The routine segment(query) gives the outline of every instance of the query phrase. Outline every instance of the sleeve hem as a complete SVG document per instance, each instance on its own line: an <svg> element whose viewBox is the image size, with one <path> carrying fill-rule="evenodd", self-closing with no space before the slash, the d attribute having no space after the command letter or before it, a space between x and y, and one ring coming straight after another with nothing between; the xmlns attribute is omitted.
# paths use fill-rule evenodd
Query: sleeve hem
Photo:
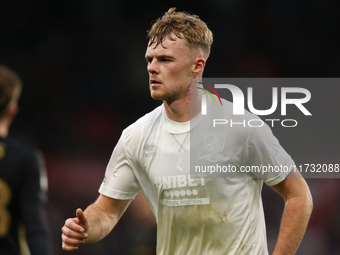
<svg viewBox="0 0 340 255"><path fill-rule="evenodd" d="M284 180L293 169L294 167L294 161L291 165L293 166L289 171L285 172L281 172L281 174L273 178L269 179L263 182L267 183L265 184L269 186L273 186L277 184L278 184Z"/></svg>
<svg viewBox="0 0 340 255"><path fill-rule="evenodd" d="M99 193L106 196L116 199L125 200L135 199L135 198L137 194L132 192L126 192L115 190L105 187L102 184L99 189Z"/></svg>

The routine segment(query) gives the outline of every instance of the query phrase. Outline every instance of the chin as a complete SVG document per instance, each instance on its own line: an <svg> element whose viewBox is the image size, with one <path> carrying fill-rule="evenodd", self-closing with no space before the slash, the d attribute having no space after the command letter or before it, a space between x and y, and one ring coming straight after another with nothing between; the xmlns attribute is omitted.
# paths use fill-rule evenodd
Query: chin
<svg viewBox="0 0 340 255"><path fill-rule="evenodd" d="M165 96L161 94L156 92L157 91L151 91L151 97L156 100L162 100L163 101L165 97L163 97Z"/></svg>

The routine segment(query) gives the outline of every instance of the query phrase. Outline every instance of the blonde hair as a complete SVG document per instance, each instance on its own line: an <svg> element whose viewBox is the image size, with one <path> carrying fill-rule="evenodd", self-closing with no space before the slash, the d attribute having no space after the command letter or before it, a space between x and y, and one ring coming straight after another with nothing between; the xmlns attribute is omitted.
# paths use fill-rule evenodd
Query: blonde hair
<svg viewBox="0 0 340 255"><path fill-rule="evenodd" d="M190 45L198 46L203 50L204 56L207 60L210 54L210 49L213 42L213 35L211 31L203 21L196 15L191 15L185 12L175 12L175 8L170 8L166 13L153 24L147 35L149 42L148 46L150 46L155 43L156 43L155 47L160 44L164 41L166 36L167 36L169 40L175 40L171 36L172 33L181 39L185 38Z"/></svg>

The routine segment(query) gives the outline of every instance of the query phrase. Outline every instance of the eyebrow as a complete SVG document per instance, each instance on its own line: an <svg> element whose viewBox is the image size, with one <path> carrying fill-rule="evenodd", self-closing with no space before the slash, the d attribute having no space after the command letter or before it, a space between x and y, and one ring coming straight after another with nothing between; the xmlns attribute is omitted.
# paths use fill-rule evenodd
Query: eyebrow
<svg viewBox="0 0 340 255"><path fill-rule="evenodd" d="M158 59L162 59L166 58L170 59L174 59L174 57L169 55L161 54L163 55L159 55L155 57ZM149 55L146 55L145 58L147 60L151 58L153 58Z"/></svg>

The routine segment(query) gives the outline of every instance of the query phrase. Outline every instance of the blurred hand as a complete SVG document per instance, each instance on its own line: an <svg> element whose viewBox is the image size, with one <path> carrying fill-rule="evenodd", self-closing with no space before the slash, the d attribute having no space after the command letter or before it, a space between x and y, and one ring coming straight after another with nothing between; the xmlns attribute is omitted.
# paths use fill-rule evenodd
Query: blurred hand
<svg viewBox="0 0 340 255"><path fill-rule="evenodd" d="M77 209L76 212L76 218L70 218L65 221L65 225L62 228L62 249L68 251L73 251L78 249L80 244L84 244L86 239L88 238L88 234L87 233L89 228L89 224L87 219L82 209Z"/></svg>

